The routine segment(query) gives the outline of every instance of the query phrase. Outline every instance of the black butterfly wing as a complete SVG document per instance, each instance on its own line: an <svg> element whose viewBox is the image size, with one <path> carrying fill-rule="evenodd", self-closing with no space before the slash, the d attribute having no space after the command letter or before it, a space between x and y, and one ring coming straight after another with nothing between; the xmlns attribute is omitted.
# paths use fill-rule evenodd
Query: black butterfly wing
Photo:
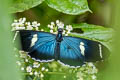
<svg viewBox="0 0 120 80"><path fill-rule="evenodd" d="M103 60L107 54L103 52L105 51L103 50L107 50L108 52L108 49L101 44L97 42L89 40L79 38L71 37L63 37L63 41L61 42L60 57L60 61L65 64L76 67L79 66L81 66L84 62L89 61L96 61Z"/></svg>
<svg viewBox="0 0 120 80"><path fill-rule="evenodd" d="M28 51L28 55L30 55L33 59L43 62L41 61L46 62L53 60L54 56L54 52L56 40L55 39L56 36L53 34L48 33L44 32L34 31L25 30L21 30L20 32L19 30L21 40L22 48L22 50L26 51L27 53Z"/></svg>
<svg viewBox="0 0 120 80"><path fill-rule="evenodd" d="M84 57L81 53L79 49L78 47L77 49L77 45L73 42L68 39L70 37L63 37L63 41L61 42L60 51L60 62L65 63L63 64L68 65L72 67L77 67L78 65L78 67L84 63Z"/></svg>

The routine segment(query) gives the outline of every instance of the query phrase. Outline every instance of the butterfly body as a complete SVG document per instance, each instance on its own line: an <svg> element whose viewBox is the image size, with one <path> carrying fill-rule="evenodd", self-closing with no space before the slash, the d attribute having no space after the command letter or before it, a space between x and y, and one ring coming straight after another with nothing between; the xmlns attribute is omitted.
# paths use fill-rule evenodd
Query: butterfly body
<svg viewBox="0 0 120 80"><path fill-rule="evenodd" d="M109 52L107 48L98 42L93 41L85 39L75 37L67 36L63 36L62 34L63 30L60 28L58 31L57 35L45 32L36 31L28 30L21 30L19 31L21 40L22 47L23 48L21 49L29 53L27 54L29 55L34 59L41 62L47 62L55 60L60 62L66 65L68 65L72 67L76 67L80 66L86 62L87 61L97 61L102 60L109 54L104 53L104 51L105 51Z"/></svg>
<svg viewBox="0 0 120 80"><path fill-rule="evenodd" d="M60 46L62 39L63 41L62 32L63 31L60 27L58 30L58 34L56 36L56 45L54 54L55 60L58 60L60 56Z"/></svg>

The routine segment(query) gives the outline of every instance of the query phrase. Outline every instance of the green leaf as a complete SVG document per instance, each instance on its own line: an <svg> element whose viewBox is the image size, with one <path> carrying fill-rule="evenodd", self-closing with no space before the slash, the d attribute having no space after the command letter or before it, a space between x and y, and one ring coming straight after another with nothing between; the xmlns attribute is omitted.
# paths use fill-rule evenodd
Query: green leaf
<svg viewBox="0 0 120 80"><path fill-rule="evenodd" d="M34 7L42 3L44 0L14 0L13 3L10 8L10 12L14 13L18 12L22 12L29 9Z"/></svg>
<svg viewBox="0 0 120 80"><path fill-rule="evenodd" d="M79 29L83 31L83 33L73 33L75 32L71 33L70 32L70 36L78 37L87 39L96 41L101 43L107 47L107 48L111 50L112 49L111 46L113 34L114 30L110 28L106 28L101 26L89 24L83 23L79 24L75 24L71 25L73 26L73 29L77 29L78 30Z"/></svg>
<svg viewBox="0 0 120 80"><path fill-rule="evenodd" d="M1 15L0 18L0 80L17 80L21 79L23 80L22 76L19 70L18 71L18 67L16 63L17 58L15 56L14 49L12 41L12 39L13 41L12 36L13 38L11 28L10 24L11 26L12 17L13 17L12 15L8 13L9 8L12 0L0 0L0 12L1 10L0 15Z"/></svg>
<svg viewBox="0 0 120 80"><path fill-rule="evenodd" d="M53 8L60 12L62 12L68 14L75 15L82 14L89 11L90 13L91 11L88 6L87 0L46 0L46 4L47 3L49 7Z"/></svg>

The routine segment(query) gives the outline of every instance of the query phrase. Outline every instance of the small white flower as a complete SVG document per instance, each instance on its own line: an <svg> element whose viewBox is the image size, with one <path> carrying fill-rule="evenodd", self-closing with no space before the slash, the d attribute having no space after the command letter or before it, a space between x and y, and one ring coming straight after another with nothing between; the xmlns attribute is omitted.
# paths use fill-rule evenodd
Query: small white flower
<svg viewBox="0 0 120 80"><path fill-rule="evenodd" d="M44 31L44 29L41 29L41 31Z"/></svg>
<svg viewBox="0 0 120 80"><path fill-rule="evenodd" d="M31 66L27 66L26 70L27 72L31 72L32 71L32 67Z"/></svg>
<svg viewBox="0 0 120 80"><path fill-rule="evenodd" d="M21 67L21 70L24 71L24 67Z"/></svg>
<svg viewBox="0 0 120 80"><path fill-rule="evenodd" d="M70 31L74 30L73 29L71 25L67 25L66 28L66 30Z"/></svg>
<svg viewBox="0 0 120 80"><path fill-rule="evenodd" d="M32 30L34 28L30 25L26 26L27 30Z"/></svg>
<svg viewBox="0 0 120 80"><path fill-rule="evenodd" d="M97 76L93 75L91 76L93 80L97 79L96 78L96 77Z"/></svg>
<svg viewBox="0 0 120 80"><path fill-rule="evenodd" d="M38 21L33 21L35 22L32 22L32 26L35 27L41 26L39 25L41 24L36 22Z"/></svg>
<svg viewBox="0 0 120 80"><path fill-rule="evenodd" d="M96 68L91 70L91 74L94 74L98 72L98 70Z"/></svg>
<svg viewBox="0 0 120 80"><path fill-rule="evenodd" d="M23 30L25 29L25 27L21 27L18 29Z"/></svg>
<svg viewBox="0 0 120 80"><path fill-rule="evenodd" d="M38 23L38 26L40 26L40 23Z"/></svg>
<svg viewBox="0 0 120 80"><path fill-rule="evenodd" d="M88 62L90 63L87 63L87 71L85 71L89 74L96 74L98 71L94 64L92 62Z"/></svg>
<svg viewBox="0 0 120 80"><path fill-rule="evenodd" d="M25 22L27 30L32 30L33 28L30 22L26 22L26 24Z"/></svg>
<svg viewBox="0 0 120 80"><path fill-rule="evenodd" d="M42 67L41 70L44 71L45 69L45 67Z"/></svg>
<svg viewBox="0 0 120 80"><path fill-rule="evenodd" d="M25 29L25 24L26 18L21 18L18 20L14 20L14 24L13 22L11 25L13 28L13 30L21 30Z"/></svg>
<svg viewBox="0 0 120 80"><path fill-rule="evenodd" d="M19 24L17 23L12 23L11 26L14 27L19 27Z"/></svg>
<svg viewBox="0 0 120 80"><path fill-rule="evenodd" d="M34 75L37 76L38 74L37 70L36 72L35 70Z"/></svg>
<svg viewBox="0 0 120 80"><path fill-rule="evenodd" d="M51 25L55 25L55 23L53 22L51 22Z"/></svg>
<svg viewBox="0 0 120 80"><path fill-rule="evenodd" d="M67 31L63 30L63 34L67 33L65 32Z"/></svg>
<svg viewBox="0 0 120 80"><path fill-rule="evenodd" d="M40 64L38 62L34 62L33 65L34 68L36 68L40 67Z"/></svg>
<svg viewBox="0 0 120 80"><path fill-rule="evenodd" d="M13 29L18 30L24 30L26 28L24 27L16 27Z"/></svg>
<svg viewBox="0 0 120 80"><path fill-rule="evenodd" d="M83 64L82 67L85 67L86 65L87 64Z"/></svg>
<svg viewBox="0 0 120 80"><path fill-rule="evenodd" d="M29 22L24 23L28 26L32 24Z"/></svg>
<svg viewBox="0 0 120 80"><path fill-rule="evenodd" d="M28 62L28 59L25 59L25 62Z"/></svg>
<svg viewBox="0 0 120 80"><path fill-rule="evenodd" d="M50 30L50 33L53 33L53 30Z"/></svg>
<svg viewBox="0 0 120 80"><path fill-rule="evenodd" d="M48 72L48 69L44 70L47 72Z"/></svg>
<svg viewBox="0 0 120 80"><path fill-rule="evenodd" d="M40 76L41 78L45 76L43 75L42 73Z"/></svg>
<svg viewBox="0 0 120 80"><path fill-rule="evenodd" d="M59 24L60 21L58 20L56 20L56 24Z"/></svg>
<svg viewBox="0 0 120 80"><path fill-rule="evenodd" d="M57 24L58 28L64 28L64 24L61 22L60 22Z"/></svg>
<svg viewBox="0 0 120 80"><path fill-rule="evenodd" d="M51 25L48 24L48 27L49 29Z"/></svg>
<svg viewBox="0 0 120 80"><path fill-rule="evenodd" d="M22 53L20 53L20 58L26 58L28 56L26 54Z"/></svg>
<svg viewBox="0 0 120 80"><path fill-rule="evenodd" d="M19 23L23 24L24 22L25 24L26 18L20 18L19 21Z"/></svg>
<svg viewBox="0 0 120 80"><path fill-rule="evenodd" d="M17 21L19 20L14 20L15 23L19 22Z"/></svg>
<svg viewBox="0 0 120 80"><path fill-rule="evenodd" d="M48 28L53 29L53 25L52 25Z"/></svg>
<svg viewBox="0 0 120 80"><path fill-rule="evenodd" d="M92 69L92 73L94 74L98 72L98 69L94 66Z"/></svg>
<svg viewBox="0 0 120 80"><path fill-rule="evenodd" d="M89 61L88 66L93 67L94 66L92 62L90 62Z"/></svg>
<svg viewBox="0 0 120 80"><path fill-rule="evenodd" d="M34 28L37 30L40 28L36 27Z"/></svg>
<svg viewBox="0 0 120 80"><path fill-rule="evenodd" d="M31 75L33 75L33 72L28 73Z"/></svg>

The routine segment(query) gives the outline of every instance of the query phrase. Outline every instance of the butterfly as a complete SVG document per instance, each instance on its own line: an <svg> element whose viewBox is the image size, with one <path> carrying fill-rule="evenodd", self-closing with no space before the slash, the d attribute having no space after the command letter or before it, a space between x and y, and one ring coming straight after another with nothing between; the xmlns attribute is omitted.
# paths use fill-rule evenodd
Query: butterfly
<svg viewBox="0 0 120 80"><path fill-rule="evenodd" d="M19 33L21 42L22 50L26 51L31 58L37 61L44 62L50 62L54 60L55 60L63 64L67 65L71 67L78 67L82 65L86 62L91 62L103 60L106 58L109 52L109 50L104 46L101 43L94 41L81 38L74 37L70 36L64 36L62 35L63 31L62 27L61 29L60 27L57 34L54 34L46 32L39 31L27 30L19 30Z"/></svg>

